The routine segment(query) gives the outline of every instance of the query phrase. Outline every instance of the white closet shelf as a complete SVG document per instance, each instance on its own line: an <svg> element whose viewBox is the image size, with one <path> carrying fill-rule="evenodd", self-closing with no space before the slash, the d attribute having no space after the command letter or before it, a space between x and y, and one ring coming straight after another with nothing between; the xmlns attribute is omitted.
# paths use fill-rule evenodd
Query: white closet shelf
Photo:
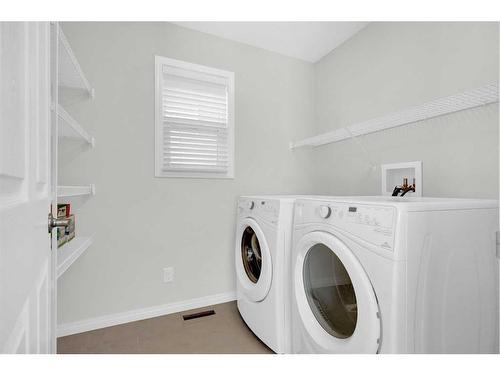
<svg viewBox="0 0 500 375"><path fill-rule="evenodd" d="M88 185L78 186L62 185L58 185L57 189L57 193L58 197L72 197L90 195L94 195L95 193L95 186L92 184Z"/></svg>
<svg viewBox="0 0 500 375"><path fill-rule="evenodd" d="M434 100L421 105L405 109L391 114L366 121L350 125L346 127L291 143L290 144L291 149L302 147L315 147L344 140L351 138L376 132L401 126L472 108L498 102L498 83L492 83L477 88Z"/></svg>
<svg viewBox="0 0 500 375"><path fill-rule="evenodd" d="M61 87L73 89L83 90L87 92L90 98L94 99L94 90L85 76L81 67L68 41L61 28L58 23L59 55L59 65L58 69L59 73L58 78L60 88Z"/></svg>
<svg viewBox="0 0 500 375"><path fill-rule="evenodd" d="M57 278L59 278L80 256L92 245L93 241L92 237L76 237L65 244L58 249L57 260Z"/></svg>
<svg viewBox="0 0 500 375"><path fill-rule="evenodd" d="M58 105L57 112L59 117L62 121L63 126L59 126L59 137L65 138L82 139L87 143L93 147L94 147L95 143L95 139L88 133L84 129L61 105Z"/></svg>

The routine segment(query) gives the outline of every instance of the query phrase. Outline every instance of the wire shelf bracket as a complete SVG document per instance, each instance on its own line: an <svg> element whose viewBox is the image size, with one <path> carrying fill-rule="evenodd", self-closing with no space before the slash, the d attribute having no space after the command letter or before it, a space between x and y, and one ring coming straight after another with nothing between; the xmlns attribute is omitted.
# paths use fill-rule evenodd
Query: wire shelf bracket
<svg viewBox="0 0 500 375"><path fill-rule="evenodd" d="M80 89L86 91L92 100L94 97L94 90L85 76L81 67L69 43L60 26L58 25L58 31L60 46L63 48L59 48L59 86L72 89Z"/></svg>
<svg viewBox="0 0 500 375"><path fill-rule="evenodd" d="M61 105L57 105L57 113L58 117L62 120L63 126L59 127L59 136L65 138L78 138L82 139L86 142L93 147L95 146L95 139L88 133L85 130Z"/></svg>

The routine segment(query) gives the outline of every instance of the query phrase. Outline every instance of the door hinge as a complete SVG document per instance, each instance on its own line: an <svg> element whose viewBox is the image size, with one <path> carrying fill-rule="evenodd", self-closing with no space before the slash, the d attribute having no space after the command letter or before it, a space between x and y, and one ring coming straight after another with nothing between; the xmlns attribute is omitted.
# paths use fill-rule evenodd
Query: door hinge
<svg viewBox="0 0 500 375"><path fill-rule="evenodd" d="M497 231L496 234L496 253L497 259L500 259L500 231Z"/></svg>

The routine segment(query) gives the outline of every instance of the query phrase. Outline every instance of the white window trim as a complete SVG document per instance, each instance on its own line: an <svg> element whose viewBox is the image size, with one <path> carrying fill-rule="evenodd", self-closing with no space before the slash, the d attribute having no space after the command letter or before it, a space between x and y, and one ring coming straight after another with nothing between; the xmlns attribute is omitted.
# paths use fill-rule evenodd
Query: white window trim
<svg viewBox="0 0 500 375"><path fill-rule="evenodd" d="M234 73L227 71L187 62L164 57L156 55L155 58L155 177L194 178L221 179L234 179L234 166L235 162L234 143ZM162 101L161 84L164 64L166 65L208 74L217 75L229 80L228 91L228 149L229 165L226 173L203 172L181 172L163 171L161 167L162 145Z"/></svg>

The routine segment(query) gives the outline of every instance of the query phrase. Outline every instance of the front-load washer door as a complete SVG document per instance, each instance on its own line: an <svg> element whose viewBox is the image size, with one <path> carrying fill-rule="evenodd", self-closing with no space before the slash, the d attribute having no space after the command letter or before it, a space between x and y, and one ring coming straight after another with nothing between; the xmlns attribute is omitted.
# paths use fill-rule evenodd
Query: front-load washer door
<svg viewBox="0 0 500 375"><path fill-rule="evenodd" d="M272 278L272 262L270 250L264 234L262 230L255 220L250 218L246 218L241 221L237 235L236 251L235 255L237 276L240 284L246 297L255 302L262 301L267 295L271 286Z"/></svg>
<svg viewBox="0 0 500 375"><path fill-rule="evenodd" d="M333 235L328 233L318 231L306 234L298 243L294 271L294 286L297 309L304 327L314 344L319 347L321 352L332 353L377 353L380 343L381 326L379 310L376 296L369 278L357 258L345 244Z"/></svg>

